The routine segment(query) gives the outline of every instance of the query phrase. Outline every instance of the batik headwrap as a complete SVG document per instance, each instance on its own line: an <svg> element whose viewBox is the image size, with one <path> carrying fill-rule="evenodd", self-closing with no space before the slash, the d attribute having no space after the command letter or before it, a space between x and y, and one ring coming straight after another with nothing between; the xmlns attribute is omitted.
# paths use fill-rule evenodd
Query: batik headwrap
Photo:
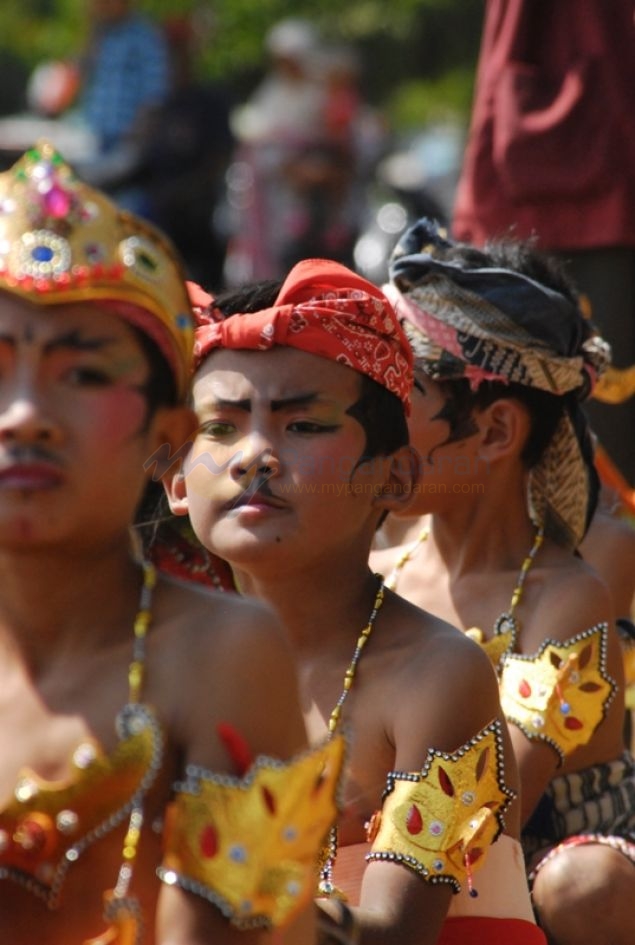
<svg viewBox="0 0 635 945"><path fill-rule="evenodd" d="M428 250L446 242L430 222L423 219L405 233L395 250L390 265L391 287L384 287L399 314L414 351L414 356L429 376L435 380L466 379L474 391L484 380L518 384L567 397L565 410L552 439L537 464L530 470L528 496L531 519L561 544L576 548L584 534L594 471L588 426L577 402L588 397L598 376L610 362L610 348L583 318L578 308L567 297L513 270L491 267L470 267L434 258Z"/></svg>
<svg viewBox="0 0 635 945"><path fill-rule="evenodd" d="M121 209L100 192L81 181L50 143L43 141L23 155L11 169L0 174L0 289L41 305L96 301L148 335L164 355L173 373L180 397L186 396L193 339L193 319L181 263L169 241L152 225Z"/></svg>
<svg viewBox="0 0 635 945"><path fill-rule="evenodd" d="M392 306L380 289L337 262L319 259L301 261L292 269L283 284L273 306L258 312L216 318L213 305L202 311L199 304L206 297L193 285L189 292L198 311L194 357L195 367L199 366L209 353L217 348L267 350L276 345L288 346L340 363L368 376L401 399L408 413L413 378L411 349Z"/></svg>

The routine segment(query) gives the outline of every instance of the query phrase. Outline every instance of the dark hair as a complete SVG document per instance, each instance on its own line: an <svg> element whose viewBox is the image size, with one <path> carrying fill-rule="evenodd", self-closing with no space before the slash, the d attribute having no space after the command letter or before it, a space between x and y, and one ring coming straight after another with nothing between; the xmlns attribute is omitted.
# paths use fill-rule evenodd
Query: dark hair
<svg viewBox="0 0 635 945"><path fill-rule="evenodd" d="M147 360L149 367L149 375L145 387L145 391L148 407L146 422L150 420L153 414L160 406L175 406L178 401L177 387L173 372L169 365L167 360L155 342L144 332L134 326L130 326Z"/></svg>
<svg viewBox="0 0 635 945"><path fill-rule="evenodd" d="M474 410L483 410L499 399L515 399L524 405L530 416L530 431L521 454L521 459L528 469L536 464L549 443L565 410L567 397L557 397L547 392L515 383L506 384L498 381L484 381L474 392L465 378L438 382L445 399L445 404L438 417L449 423L450 431L447 442L453 442L464 438L474 431L471 419Z"/></svg>
<svg viewBox="0 0 635 945"><path fill-rule="evenodd" d="M360 398L346 411L349 415L354 417L364 430L366 441L361 462L380 456L389 455L409 443L409 433L403 404L399 397L365 374L361 374Z"/></svg>
<svg viewBox="0 0 635 945"><path fill-rule="evenodd" d="M268 279L251 283L238 287L225 290L214 296L213 307L226 318L234 314L253 313L273 306L283 284L281 280Z"/></svg>
<svg viewBox="0 0 635 945"><path fill-rule="evenodd" d="M130 326L149 364L149 376L144 388L147 407L143 430L147 429L154 414L159 408L176 406L178 402L177 387L173 372L167 360L153 340L144 332L134 326ZM164 512L167 506L164 502L164 490L161 482L151 478L146 484L135 513L135 523L142 523L155 518Z"/></svg>

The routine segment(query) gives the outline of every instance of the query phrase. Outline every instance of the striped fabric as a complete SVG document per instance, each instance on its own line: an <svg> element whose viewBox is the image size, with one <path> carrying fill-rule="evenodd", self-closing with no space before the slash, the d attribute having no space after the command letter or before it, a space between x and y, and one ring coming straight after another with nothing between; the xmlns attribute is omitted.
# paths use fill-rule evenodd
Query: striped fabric
<svg viewBox="0 0 635 945"><path fill-rule="evenodd" d="M536 855L565 841L569 843L572 838L585 837L588 842L607 842L635 861L635 762L629 752L625 752L621 757L610 763L595 765L578 772L558 776L551 783L523 831L522 840L526 861L535 861Z"/></svg>

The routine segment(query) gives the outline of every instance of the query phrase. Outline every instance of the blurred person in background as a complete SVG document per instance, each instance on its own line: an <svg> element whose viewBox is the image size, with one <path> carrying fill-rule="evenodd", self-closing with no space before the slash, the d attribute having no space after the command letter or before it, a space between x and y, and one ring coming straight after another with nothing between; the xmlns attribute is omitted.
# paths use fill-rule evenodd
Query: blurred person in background
<svg viewBox="0 0 635 945"><path fill-rule="evenodd" d="M225 282L233 286L250 281L280 277L301 258L324 254L343 263L349 261L354 237L350 196L356 173L357 145L355 139L355 122L359 107L357 63L352 51L327 47L311 23L300 19L286 19L275 24L264 39L270 69L246 103L234 111L232 122L239 144L228 174L228 204L232 222L224 273Z"/></svg>
<svg viewBox="0 0 635 945"><path fill-rule="evenodd" d="M135 10L134 0L89 0L87 11L89 19L89 41L80 61L81 87L78 106L82 118L98 140L98 156L81 169L83 176L92 184L106 190L119 205L145 216L149 215L149 205L141 180L143 146L152 114L167 98L171 86L170 61L167 41L160 27Z"/></svg>
<svg viewBox="0 0 635 945"><path fill-rule="evenodd" d="M214 213L223 193L225 173L232 152L234 140L230 127L230 95L223 85L199 79L196 73L197 56L203 47L213 42L213 24L202 7L193 14L168 17L164 24L171 61L172 87L162 106L155 110L143 145L144 187L152 220L169 234L186 262L189 277L217 285L221 278L225 247L223 236L214 222Z"/></svg>

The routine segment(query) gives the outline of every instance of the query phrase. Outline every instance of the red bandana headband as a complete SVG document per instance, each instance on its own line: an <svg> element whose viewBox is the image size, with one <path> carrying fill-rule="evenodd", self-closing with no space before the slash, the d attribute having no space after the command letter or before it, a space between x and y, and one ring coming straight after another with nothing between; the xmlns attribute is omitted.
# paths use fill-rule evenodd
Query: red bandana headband
<svg viewBox="0 0 635 945"><path fill-rule="evenodd" d="M218 348L260 350L267 350L276 345L288 346L338 362L366 375L399 397L409 413L412 382L412 356L409 344L392 306L380 289L342 265L330 260L313 259L300 262L289 273L278 295L274 306L256 313L240 314L214 320L213 308L207 308L208 315L198 314L199 326L195 331L194 366L198 367L210 352ZM195 309L202 309L205 302L209 306L212 301L198 286L190 284L190 297Z"/></svg>

